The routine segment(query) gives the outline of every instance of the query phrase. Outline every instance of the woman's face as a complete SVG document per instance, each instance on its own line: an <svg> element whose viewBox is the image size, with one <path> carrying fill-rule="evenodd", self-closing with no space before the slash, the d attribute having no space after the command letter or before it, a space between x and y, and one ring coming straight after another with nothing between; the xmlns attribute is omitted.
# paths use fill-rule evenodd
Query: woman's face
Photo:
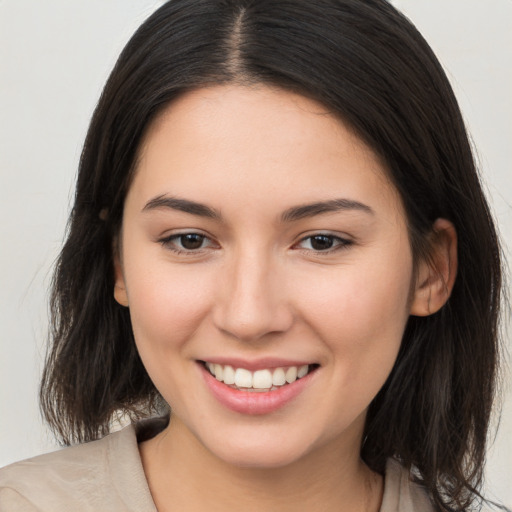
<svg viewBox="0 0 512 512"><path fill-rule="evenodd" d="M290 463L318 450L344 449L358 453L366 411L393 367L414 296L412 258L402 204L379 159L358 137L317 103L296 94L266 87L218 86L187 93L169 106L150 127L142 146L134 180L126 199L116 274L115 299L129 307L137 347L151 379L173 410L173 417L215 455L228 462L252 467L275 467Z"/></svg>

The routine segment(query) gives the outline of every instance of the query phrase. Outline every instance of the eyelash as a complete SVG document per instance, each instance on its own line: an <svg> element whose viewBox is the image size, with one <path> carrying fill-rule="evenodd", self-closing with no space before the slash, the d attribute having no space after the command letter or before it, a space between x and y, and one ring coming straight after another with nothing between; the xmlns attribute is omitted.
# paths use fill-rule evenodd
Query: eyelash
<svg viewBox="0 0 512 512"><path fill-rule="evenodd" d="M334 235L326 233L314 233L316 234L309 235L303 238L299 241L297 245L309 240L311 244L312 239L319 238L330 239L331 242L336 245L325 250L305 249L304 250L313 252L319 255L331 254L347 248L354 243L353 241Z"/></svg>
<svg viewBox="0 0 512 512"><path fill-rule="evenodd" d="M200 254L205 248L201 247L196 250L192 249L181 248L177 248L174 244L175 241L183 238L187 236L194 235L201 238L201 242L207 240L211 242L207 236L200 233L192 232L185 232L171 235L167 237L160 239L159 242L165 248L177 254L181 254L190 255Z"/></svg>
<svg viewBox="0 0 512 512"><path fill-rule="evenodd" d="M175 242L187 236L194 235L201 238L201 246L204 241L210 241L210 245L214 245L208 237L200 233L190 232L185 232L171 235L167 237L157 240L163 247L179 255L195 255L200 254L209 247L200 247L196 249L177 248ZM312 252L319 255L326 255L334 253L347 248L353 244L353 241L334 235L320 232L304 237L292 247L296 247L309 240L311 244L312 239L321 237L330 240L334 246L324 250L306 249L302 248L302 250L309 253Z"/></svg>

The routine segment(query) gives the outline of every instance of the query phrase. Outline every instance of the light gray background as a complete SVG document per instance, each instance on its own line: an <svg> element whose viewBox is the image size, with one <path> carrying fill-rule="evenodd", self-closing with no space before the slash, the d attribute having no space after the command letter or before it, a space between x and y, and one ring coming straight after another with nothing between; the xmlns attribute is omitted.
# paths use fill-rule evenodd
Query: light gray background
<svg viewBox="0 0 512 512"><path fill-rule="evenodd" d="M43 356L47 321L46 298L51 266L59 251L71 200L75 173L88 122L105 80L121 49L136 27L163 1L145 0L0 0L0 324L2 331L0 342L0 466L56 448L51 436L41 423L37 401L37 389ZM509 254L512 246L512 174L510 165L512 142L512 0L395 0L394 4L408 15L430 43L448 72L474 140L487 189ZM508 379L500 431L490 452L487 476L489 494L512 507L512 396Z"/></svg>

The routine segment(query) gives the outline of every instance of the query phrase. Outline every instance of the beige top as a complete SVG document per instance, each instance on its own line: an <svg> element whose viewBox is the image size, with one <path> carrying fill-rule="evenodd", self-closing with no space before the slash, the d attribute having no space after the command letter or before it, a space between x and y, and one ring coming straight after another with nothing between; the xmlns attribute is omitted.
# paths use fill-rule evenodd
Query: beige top
<svg viewBox="0 0 512 512"><path fill-rule="evenodd" d="M140 428L131 425L98 441L75 446L13 464L0 470L0 512L157 512L145 476L138 448L138 433L141 440ZM410 481L408 473L395 460L389 460L386 469L383 501L380 512L434 512L423 489Z"/></svg>

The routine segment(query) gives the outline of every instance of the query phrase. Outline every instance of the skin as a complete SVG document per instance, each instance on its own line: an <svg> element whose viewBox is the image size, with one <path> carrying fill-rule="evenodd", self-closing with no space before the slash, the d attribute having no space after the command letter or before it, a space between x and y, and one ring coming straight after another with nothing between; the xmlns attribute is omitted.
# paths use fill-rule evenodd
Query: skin
<svg viewBox="0 0 512 512"><path fill-rule="evenodd" d="M127 195L116 263L115 300L129 307L137 346L150 377L173 410L169 428L140 446L143 465L158 510L225 510L228 505L246 511L337 510L379 510L384 482L361 461L359 454L367 407L385 382L394 364L408 315L428 315L438 310L448 298L456 272L456 234L451 224L440 218L433 227L432 265L419 262L415 275L406 222L401 201L378 157L349 129L317 103L298 95L266 86L249 87L232 85L206 88L187 93L164 110L145 135L133 183ZM252 360L264 357L292 358L320 365L303 391L291 402L271 414L248 415L229 410L214 398L201 377L197 361L229 356ZM362 205L290 220L282 219L283 213L296 206L344 198ZM176 210L153 200L164 197L182 198L213 208L222 218L212 218ZM183 239L170 236L188 233L206 235L200 248L179 253ZM314 250L311 235L333 236L331 251Z"/></svg>

